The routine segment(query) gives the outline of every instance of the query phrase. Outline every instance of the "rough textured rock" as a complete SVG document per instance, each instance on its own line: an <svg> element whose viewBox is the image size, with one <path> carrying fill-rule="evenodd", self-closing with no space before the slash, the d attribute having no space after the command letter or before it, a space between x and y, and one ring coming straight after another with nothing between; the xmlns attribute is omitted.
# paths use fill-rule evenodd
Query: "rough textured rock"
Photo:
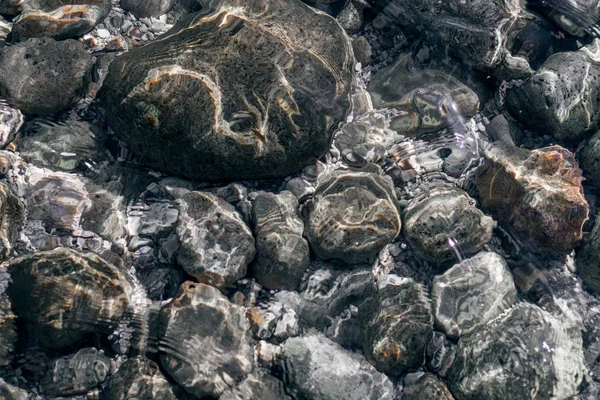
<svg viewBox="0 0 600 400"><path fill-rule="evenodd" d="M428 373L414 373L414 377L410 375L405 378L405 386L401 396L400 395L400 400L454 400L454 398L444 383L435 377L435 375Z"/></svg>
<svg viewBox="0 0 600 400"><path fill-rule="evenodd" d="M204 396L218 396L227 389L236 386L253 368L254 354L250 339L250 327L243 308L233 304L215 288L201 283L186 282L182 284L179 296L173 299L162 308L159 316L161 328L159 335L159 349L161 363L170 376L188 392L200 398Z"/></svg>
<svg viewBox="0 0 600 400"><path fill-rule="evenodd" d="M289 389L293 391L300 397L310 398L316 400L335 400L339 399L352 400L390 400L394 398L394 391L392 383L385 375L376 371L362 356L348 351L321 335L311 335L303 337L289 339L283 344L278 364L283 371L284 379Z"/></svg>
<svg viewBox="0 0 600 400"><path fill-rule="evenodd" d="M74 354L64 357L58 358L52 361L46 374L41 383L45 394L53 396L68 396L86 393L105 381L110 371L112 360L94 348L83 348Z"/></svg>
<svg viewBox="0 0 600 400"><path fill-rule="evenodd" d="M400 114L392 119L390 127L401 133L417 135L421 133L438 131L456 122L455 118L466 117L470 118L478 111L479 99L475 92L452 76L440 70L428 69L414 71L409 67L410 55L399 57L395 63L378 71L369 83L368 89L376 108L395 108Z"/></svg>
<svg viewBox="0 0 600 400"><path fill-rule="evenodd" d="M201 282L220 287L231 284L245 275L247 266L254 258L256 250L253 236L249 229L239 215L231 205L223 200L211 194L203 192L191 192L181 197L179 221L176 231L181 245L177 253L177 261L187 273L195 277Z"/></svg>
<svg viewBox="0 0 600 400"><path fill-rule="evenodd" d="M43 120L37 120L27 125L27 136L20 137L17 143L17 148L21 157L26 161L40 167L69 172L78 169L94 168L106 157L105 153L106 149L105 143L106 137L96 126L80 121L69 121L65 124L57 124Z"/></svg>
<svg viewBox="0 0 600 400"><path fill-rule="evenodd" d="M51 115L69 107L79 100L83 92L87 87L93 62L83 44L73 40L57 41L47 38L32 39L0 49L0 95L6 99L9 104L27 114ZM13 73L18 70L18 74Z"/></svg>
<svg viewBox="0 0 600 400"><path fill-rule="evenodd" d="M126 400L135 398L151 400L176 400L177 397L173 391L173 387L167 380L160 371L158 365L154 362L143 357L139 356L130 359L120 366L115 375L113 375L105 389L105 396L110 399L117 400Z"/></svg>
<svg viewBox="0 0 600 400"><path fill-rule="evenodd" d="M410 279L399 277L395 275L385 275L378 278L372 317L366 326L367 331L366 340L363 351L368 360L380 371L393 375L399 375L411 368L419 368L424 362L425 349L433 332L433 316L431 312L431 304L424 287Z"/></svg>
<svg viewBox="0 0 600 400"><path fill-rule="evenodd" d="M581 185L582 173L572 153L557 145L532 151L514 147L502 142L497 142L485 149L485 162L476 170L475 183L479 192L479 199L483 208L502 224L510 225L519 236L536 250L557 253L569 253L582 236L582 226L588 218L588 205Z"/></svg>
<svg viewBox="0 0 600 400"><path fill-rule="evenodd" d="M483 326L509 308L517 301L517 292L512 275L504 259L496 253L488 252L481 252L472 257L457 264L443 274L434 278L432 291L433 309L437 326L448 336L454 338L470 333L479 327Z"/></svg>
<svg viewBox="0 0 600 400"><path fill-rule="evenodd" d="M577 269L577 273L585 283L586 287L597 293L600 293L600 218L596 217L596 222L592 231L584 240L580 249L577 254L576 263Z"/></svg>
<svg viewBox="0 0 600 400"><path fill-rule="evenodd" d="M491 239L495 224L493 220L475 207L475 201L465 192L457 187L443 184L432 184L420 195L411 200L403 211L404 229L404 234L407 240L420 256L430 261L440 263L452 259L455 254L455 246L459 246L464 253L474 253L482 249L485 244Z"/></svg>
<svg viewBox="0 0 600 400"><path fill-rule="evenodd" d="M15 136L19 130L22 126L24 121L22 113L18 110L11 107L7 104L4 101L0 100L0 146L4 146L14 139Z"/></svg>
<svg viewBox="0 0 600 400"><path fill-rule="evenodd" d="M561 321L534 305L527 303L519 303L507 313L492 321L487 328L462 337L458 343L456 358L449 372L449 387L458 399L484 399L497 400L510 398L516 400L543 399L568 399L575 395L586 373L583 359L582 340L581 335L569 333L565 326L566 321ZM484 371L493 371L493 373L481 373Z"/></svg>
<svg viewBox="0 0 600 400"><path fill-rule="evenodd" d="M0 182L0 260L3 260L12 254L14 245L18 238L24 219L24 205L13 188L4 182Z"/></svg>
<svg viewBox="0 0 600 400"><path fill-rule="evenodd" d="M172 7L176 0L122 0L120 4L123 9L130 12L138 18L157 17L167 13Z"/></svg>
<svg viewBox="0 0 600 400"><path fill-rule="evenodd" d="M519 124L513 121L508 120L504 115L500 114L492 119L486 129L486 131L491 141L496 141L500 140L512 145L517 146L521 144L524 131Z"/></svg>
<svg viewBox="0 0 600 400"><path fill-rule="evenodd" d="M299 303L290 304L287 294L294 296L296 292L279 292L266 303L261 303L247 310L247 316L251 324L251 329L254 336L259 339L282 342L290 337L294 337L299 335L301 331L301 326L298 313L300 309L296 307Z"/></svg>
<svg viewBox="0 0 600 400"><path fill-rule="evenodd" d="M583 149L581 153L581 164L585 177L592 180L596 185L600 186L600 130L592 136Z"/></svg>
<svg viewBox="0 0 600 400"><path fill-rule="evenodd" d="M4 267L0 265L0 367L7 365L11 362L17 339L16 317L11 308L11 302L6 293L5 293L10 280L10 276ZM0 388L0 394L3 392Z"/></svg>
<svg viewBox="0 0 600 400"><path fill-rule="evenodd" d="M134 291L132 284L124 273L95 254L63 248L59 248L49 251L44 251L11 259L8 269L13 282L6 291L11 299L14 312L22 319L60 330L109 333L118 323L130 306Z"/></svg>
<svg viewBox="0 0 600 400"><path fill-rule="evenodd" d="M298 203L295 196L290 191L284 191L277 195L269 193L260 193L253 203L252 216L255 224L256 244L257 255L252 270L252 274L262 286L268 289L282 289L293 290L297 288L304 273L310 262L310 255L308 243L303 237L304 225L297 213Z"/></svg>
<svg viewBox="0 0 600 400"><path fill-rule="evenodd" d="M543 134L552 133L557 139L576 140L581 139L584 134L596 126L599 118L596 111L600 106L600 86L598 82L600 78L600 40L596 39L593 43L575 52L558 52L549 57L530 79L521 86L514 87L507 92L506 102L509 109L516 118Z"/></svg>
<svg viewBox="0 0 600 400"><path fill-rule="evenodd" d="M15 19L12 33L15 40L21 40L34 37L50 37L60 40L71 38L76 38L90 31L106 17L111 8L111 0L23 0L21 7L22 13Z"/></svg>
<svg viewBox="0 0 600 400"><path fill-rule="evenodd" d="M397 202L391 179L383 175L378 167L371 164L362 169L337 170L326 176L318 185L313 201L309 206L309 214L306 223L306 235L313 250L317 256L324 259L337 258L352 263L364 260L378 252L399 234L401 226L400 216L397 209Z"/></svg>
<svg viewBox="0 0 600 400"><path fill-rule="evenodd" d="M298 1L280 0L247 3L240 0L222 1L217 10L188 15L159 40L120 56L112 63L100 95L106 108L110 125L135 153L144 156L146 164L161 170L195 179L210 180L250 179L285 176L316 160L328 150L332 135L348 110L353 58L349 40L339 25L331 18L310 8Z"/></svg>
<svg viewBox="0 0 600 400"><path fill-rule="evenodd" d="M228 390L219 397L219 400L251 400L255 399L268 400L285 400L290 398L285 395L283 383L274 377L263 372L264 373L254 373L250 375L236 387Z"/></svg>

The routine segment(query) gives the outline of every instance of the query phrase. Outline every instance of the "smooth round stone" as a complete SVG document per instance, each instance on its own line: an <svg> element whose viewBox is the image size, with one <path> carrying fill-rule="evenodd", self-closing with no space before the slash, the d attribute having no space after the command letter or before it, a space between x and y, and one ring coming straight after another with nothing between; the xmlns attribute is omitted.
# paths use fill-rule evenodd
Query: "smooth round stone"
<svg viewBox="0 0 600 400"><path fill-rule="evenodd" d="M428 373L416 373L408 375L405 379L405 385L399 400L454 400L454 398L444 383L438 379L435 375Z"/></svg>
<svg viewBox="0 0 600 400"><path fill-rule="evenodd" d="M441 184L432 184L427 191L410 201L404 211L403 217L404 223L404 234L407 240L420 256L432 262L440 263L452 259L458 249L466 253L474 253L482 249L485 244L491 239L495 223L490 217L484 214L475 205L475 201L464 191L453 186Z"/></svg>
<svg viewBox="0 0 600 400"><path fill-rule="evenodd" d="M0 95L6 99L10 105L26 114L51 115L63 110L75 104L82 96L91 77L90 73L93 63L91 58L84 45L78 41L72 40L57 41L47 38L37 38L22 42L0 49ZM18 75L13 71L19 71Z"/></svg>
<svg viewBox="0 0 600 400"><path fill-rule="evenodd" d="M340 346L323 336L314 334L309 336L287 339L282 346L280 357L277 361L278 365L283 371L284 379L288 388L300 398L309 398L315 400L390 400L394 398L394 390L391 381L383 374L374 369L362 356L344 349Z"/></svg>
<svg viewBox="0 0 600 400"><path fill-rule="evenodd" d="M176 0L121 0L120 4L123 9L130 12L138 18L157 17L167 13L172 7Z"/></svg>
<svg viewBox="0 0 600 400"><path fill-rule="evenodd" d="M568 329L566 321L560 320L533 304L520 302L509 311L489 323L486 329L477 330L460 338L457 348L455 360L448 374L449 387L458 399L520 400L549 399L568 399L577 394L579 386L587 373L584 363L581 332L578 330Z"/></svg>
<svg viewBox="0 0 600 400"><path fill-rule="evenodd" d="M418 369L424 362L425 350L433 331L433 316L431 312L431 303L424 286L415 282L411 279L401 277L394 275L386 275L378 279L372 318L367 324L366 342L363 351L366 357L376 369L387 374L398 375L411 368Z"/></svg>
<svg viewBox="0 0 600 400"><path fill-rule="evenodd" d="M485 149L483 163L476 171L474 181L478 189L482 209L489 213L502 224L511 226L519 238L537 251L561 254L569 254L582 236L583 225L588 218L588 206L581 183L583 179L581 171L573 154L568 150L559 146L551 146L531 151L523 148L517 148L503 142L496 142Z"/></svg>
<svg viewBox="0 0 600 400"><path fill-rule="evenodd" d="M159 317L159 349L161 364L169 375L189 393L200 398L207 396L217 397L229 388L233 387L252 371L254 360L254 352L251 344L250 325L245 316L245 309L230 303L228 299L215 288L201 283L186 282L181 286L179 295L162 307Z"/></svg>
<svg viewBox="0 0 600 400"><path fill-rule="evenodd" d="M327 152L334 132L349 110L349 92L352 85L354 59L349 39L336 21L296 0L274 0L266 2L248 2L240 0L225 0L198 13L186 15L160 39L126 53L115 59L99 93L110 125L116 132L147 165L165 172L201 180L232 180L270 178L287 176L314 162Z"/></svg>
<svg viewBox="0 0 600 400"><path fill-rule="evenodd" d="M284 191L276 195L269 193L260 193L253 203L252 216L255 226L257 256L252 268L252 274L262 286L268 289L276 289L293 290L298 287L306 269L310 263L310 253L308 242L303 238L304 225L302 220L298 215L298 202L295 196L289 191Z"/></svg>
<svg viewBox="0 0 600 400"><path fill-rule="evenodd" d="M577 273L585 284L587 288L597 293L600 293L600 214L596 218L596 222L591 233L583 240L582 245L576 256Z"/></svg>
<svg viewBox="0 0 600 400"><path fill-rule="evenodd" d="M104 391L106 398L114 400L127 400L134 399L157 400L175 400L178 398L173 391L173 387L164 376L156 363L144 357L139 356L130 359L121 365L115 375L111 377Z"/></svg>
<svg viewBox="0 0 600 400"><path fill-rule="evenodd" d="M371 164L361 169L336 170L325 177L318 185L313 201L309 205L308 217L306 223L306 235L313 250L320 259L338 258L349 263L360 262L374 255L387 244L393 241L400 232L401 221L397 206L397 201L391 178L384 175L379 167Z"/></svg>
<svg viewBox="0 0 600 400"><path fill-rule="evenodd" d="M245 275L248 264L253 260L256 252L254 239L251 232L233 206L221 199L209 193L201 192L190 192L180 199L179 212L179 220L176 232L180 245L176 256L178 264L189 274L193 276L201 282L220 287L232 284Z"/></svg>
<svg viewBox="0 0 600 400"><path fill-rule="evenodd" d="M496 253L488 252L480 252L474 256L457 264L442 275L436 276L433 281L432 297L436 325L449 337L456 338L469 333L480 327L484 327L490 321L512 306L517 300L517 292L512 275L504 259Z"/></svg>

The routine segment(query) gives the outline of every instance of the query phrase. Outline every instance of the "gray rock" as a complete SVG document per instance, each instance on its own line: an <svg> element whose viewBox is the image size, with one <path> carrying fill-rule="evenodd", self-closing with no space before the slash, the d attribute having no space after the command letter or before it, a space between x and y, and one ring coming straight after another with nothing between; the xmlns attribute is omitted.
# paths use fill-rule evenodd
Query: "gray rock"
<svg viewBox="0 0 600 400"><path fill-rule="evenodd" d="M123 9L130 12L138 18L158 17L169 12L176 0L121 0L120 4Z"/></svg>
<svg viewBox="0 0 600 400"><path fill-rule="evenodd" d="M597 125L598 117L596 111L600 105L600 85L596 82L600 79L599 52L600 40L596 39L593 43L575 52L558 52L549 57L530 79L521 86L515 86L507 92L506 103L512 115L527 125L543 134L553 134L556 139L578 140Z"/></svg>
<svg viewBox="0 0 600 400"><path fill-rule="evenodd" d="M289 180L286 184L286 190L290 191L300 202L305 200L312 196L315 192L315 188L311 184L305 180L299 177L296 177Z"/></svg>
<svg viewBox="0 0 600 400"><path fill-rule="evenodd" d="M191 192L180 198L179 221L176 231L181 246L177 252L177 261L187 273L193 276L202 282L219 287L232 284L246 274L247 265L251 262L255 255L256 250L253 236L249 229L239 215L231 205L223 200L211 194L202 192Z"/></svg>
<svg viewBox="0 0 600 400"><path fill-rule="evenodd" d="M255 226L254 230L256 235L256 259L252 269L252 274L262 286L268 289L280 289L293 290L297 288L304 273L310 262L310 255L308 243L303 237L304 225L298 214L298 202L292 193L288 191L284 191L277 195L269 193L260 193L253 203L252 216Z"/></svg>
<svg viewBox="0 0 600 400"><path fill-rule="evenodd" d="M109 381L104 391L106 398L114 400L127 400L136 398L150 400L174 400L178 399L174 392L173 387L164 376L156 363L143 357L139 356L130 359L121 365L116 373Z"/></svg>
<svg viewBox="0 0 600 400"><path fill-rule="evenodd" d="M418 369L424 362L425 350L433 331L433 316L431 312L431 304L424 287L411 279L399 277L395 275L385 275L378 278L372 317L366 326L367 333L363 351L367 359L380 371L393 375L399 375L411 368Z"/></svg>
<svg viewBox="0 0 600 400"><path fill-rule="evenodd" d="M22 40L35 37L51 37L58 40L70 38L76 38L90 31L107 16L112 6L111 0L77 0L77 2L60 0L23 0L21 6L21 13L14 21L12 35L15 40Z"/></svg>
<svg viewBox="0 0 600 400"><path fill-rule="evenodd" d="M143 156L147 165L171 173L201 180L236 180L287 176L320 157L328 150L332 135L348 111L353 71L353 57L349 40L341 27L330 17L294 0L279 0L251 3L240 0L221 1L216 9L186 16L160 40L130 51L115 59L99 94L107 111L109 123L119 136L130 145L133 152ZM305 46L310 43L310 52Z"/></svg>
<svg viewBox="0 0 600 400"><path fill-rule="evenodd" d="M482 208L502 224L510 225L521 239L538 251L565 254L571 252L576 242L582 238L582 226L588 218L588 204L583 194L582 173L572 153L563 147L557 146L546 147L532 151L513 147L503 142L497 142L485 149L483 164L476 170L475 179Z"/></svg>
<svg viewBox="0 0 600 400"><path fill-rule="evenodd" d="M600 131L598 131L590 139L581 152L581 164L583 171L585 177L591 179L596 185L600 186Z"/></svg>
<svg viewBox="0 0 600 400"><path fill-rule="evenodd" d="M17 16L22 10L24 0L5 0L0 3L0 14L6 15L12 17Z"/></svg>
<svg viewBox="0 0 600 400"><path fill-rule="evenodd" d="M448 370L451 366L454 360L456 352L456 345L448 340L444 334L435 330L428 344L427 343L426 354L427 368L431 371L436 373L440 378L445 378Z"/></svg>
<svg viewBox="0 0 600 400"><path fill-rule="evenodd" d="M22 126L24 121L22 113L18 110L11 107L7 104L4 101L0 100L0 145L2 147L12 141L15 137L17 133Z"/></svg>
<svg viewBox="0 0 600 400"><path fill-rule="evenodd" d="M386 154L386 149L392 146L399 137L393 130L389 129L389 122L384 118L371 113L366 114L368 115L360 116L354 120L343 125L339 133L336 135L334 143L339 150L346 163L351 166L360 167L370 163L375 163L383 159Z"/></svg>
<svg viewBox="0 0 600 400"><path fill-rule="evenodd" d="M449 386L453 394L460 399L482 399L497 400L510 398L516 400L551 399L568 399L575 395L586 373L584 364L581 334L569 333L564 321L557 319L547 312L534 305L522 302L490 323L486 328L461 337L458 343L456 357L448 376Z"/></svg>
<svg viewBox="0 0 600 400"><path fill-rule="evenodd" d="M493 118L490 123L486 128L486 133L489 135L490 141L503 141L514 146L520 146L524 132L517 122L507 120L505 116L501 114Z"/></svg>
<svg viewBox="0 0 600 400"><path fill-rule="evenodd" d="M204 396L218 396L241 381L253 370L254 352L251 343L250 327L243 308L233 304L215 288L201 283L186 282L181 287L179 296L173 299L162 308L159 316L161 329L159 333L159 349L161 363L169 375L189 393L200 398Z"/></svg>
<svg viewBox="0 0 600 400"><path fill-rule="evenodd" d="M274 340L278 342L282 342L290 337L294 337L299 335L301 330L301 325L295 307L291 306L286 301L275 296L266 303L262 303L248 309L247 316L251 324L251 330L256 338L266 340Z"/></svg>
<svg viewBox="0 0 600 400"><path fill-rule="evenodd" d="M36 120L26 126L27 136L20 137L16 144L21 157L26 161L40 167L69 172L78 169L94 168L106 158L106 137L96 126L80 121L70 121L64 125L45 120Z"/></svg>
<svg viewBox="0 0 600 400"><path fill-rule="evenodd" d="M80 99L87 87L93 62L84 45L74 40L57 41L47 38L33 39L0 49L0 95L8 100L9 104L27 114L51 115L70 107ZM18 74L13 73L18 70Z"/></svg>
<svg viewBox="0 0 600 400"><path fill-rule="evenodd" d="M148 212L144 213L140 219L140 225L138 229L138 234L142 236L154 238L156 239L167 236L173 231L178 220L179 212L175 206L167 202L158 202L150 204Z"/></svg>
<svg viewBox="0 0 600 400"><path fill-rule="evenodd" d="M335 400L339 399L352 400L390 400L394 398L394 391L392 383L385 375L376 371L362 356L348 351L321 335L311 335L303 337L289 339L283 344L278 364L283 371L284 379L289 388L297 397L318 400Z"/></svg>
<svg viewBox="0 0 600 400"><path fill-rule="evenodd" d="M57 358L50 363L49 368L44 378L41 382L44 393L53 396L68 396L86 393L104 382L110 372L111 364L111 360L101 352L94 348L85 348L80 350L76 353L68 356Z"/></svg>
<svg viewBox="0 0 600 400"><path fill-rule="evenodd" d="M470 258L457 264L442 275L436 276L433 281L432 295L433 301L433 309L437 326L448 336L454 338L470 333L476 329L483 326L516 303L517 299L517 292L512 275L504 259L496 253L488 252L481 252Z"/></svg>
<svg viewBox="0 0 600 400"><path fill-rule="evenodd" d="M348 2L341 12L336 16L336 19L341 26L350 34L355 33L360 29L364 21L363 20L362 9L355 6L353 2Z"/></svg>
<svg viewBox="0 0 600 400"><path fill-rule="evenodd" d="M7 383L4 379L0 378L0 395L2 399L9 400L35 400L35 395L25 390L13 385Z"/></svg>
<svg viewBox="0 0 600 400"><path fill-rule="evenodd" d="M397 207L397 201L391 179L383 175L380 169L373 164L361 169L337 170L327 175L318 185L313 201L309 206L309 213L306 223L306 235L313 250L321 259L337 258L350 263L360 262L374 255L387 244L393 241L400 231L401 222Z"/></svg>
<svg viewBox="0 0 600 400"><path fill-rule="evenodd" d="M395 108L400 114L392 119L390 127L398 132L416 135L424 133L438 131L448 126L455 124L457 118L473 116L478 111L479 99L476 93L457 79L441 70L427 69L414 71L410 66L410 54L401 57L393 64L378 71L369 83L368 90L372 97L373 103L376 108Z"/></svg>
<svg viewBox="0 0 600 400"><path fill-rule="evenodd" d="M371 61L372 55L372 48L366 37L362 36L358 36L360 37L355 38L352 43L355 56L358 62L359 62L364 66L368 65Z"/></svg>
<svg viewBox="0 0 600 400"><path fill-rule="evenodd" d="M285 400L290 398L285 395L283 383L274 377L263 372L258 372L250 375L237 386L226 391L219 398L219 400L252 400L256 399L267 400Z"/></svg>
<svg viewBox="0 0 600 400"><path fill-rule="evenodd" d="M11 308L11 302L6 293L6 289L10 281L10 276L4 267L0 265L0 368L11 363L17 340L17 336L16 317ZM0 395L2 390L0 389Z"/></svg>
<svg viewBox="0 0 600 400"><path fill-rule="evenodd" d="M597 215L595 224L592 231L583 241L580 249L577 253L576 261L577 273L588 288L597 293L600 293L600 219Z"/></svg>
<svg viewBox="0 0 600 400"><path fill-rule="evenodd" d="M12 255L14 246L17 240L25 218L25 209L24 205L13 188L4 182L0 182L0 260L3 260Z"/></svg>
<svg viewBox="0 0 600 400"><path fill-rule="evenodd" d="M408 375L405 379L405 386L401 396L400 395L400 400L454 400L454 398L444 383L435 377L435 375L428 373L417 373Z"/></svg>
<svg viewBox="0 0 600 400"><path fill-rule="evenodd" d="M466 253L474 253L482 249L485 244L491 239L495 224L492 218L483 214L475 205L475 201L464 191L453 186L438 183L429 185L427 190L409 202L403 213L404 227L404 234L407 240L420 256L432 262L440 263L451 259L455 256L456 246Z"/></svg>

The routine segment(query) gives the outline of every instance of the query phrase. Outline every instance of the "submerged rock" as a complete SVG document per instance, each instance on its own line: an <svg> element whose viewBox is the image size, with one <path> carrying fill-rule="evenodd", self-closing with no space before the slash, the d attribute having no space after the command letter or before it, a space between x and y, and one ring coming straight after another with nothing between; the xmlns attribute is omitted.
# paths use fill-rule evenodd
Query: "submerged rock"
<svg viewBox="0 0 600 400"><path fill-rule="evenodd" d="M596 217L596 222L591 233L583 240L581 248L577 253L576 263L577 269L577 273L588 288L597 293L600 293L600 218Z"/></svg>
<svg viewBox="0 0 600 400"><path fill-rule="evenodd" d="M16 317L13 312L11 306L11 302L6 293L6 289L10 281L10 276L4 267L0 265L0 367L10 364L14 352L17 339ZM0 389L0 394L2 393L2 389Z"/></svg>
<svg viewBox="0 0 600 400"><path fill-rule="evenodd" d="M480 327L484 326L514 304L517 300L517 293L513 278L504 259L500 255L490 252L481 252L469 259L463 261L450 269L443 274L434 278L432 292L434 312L437 326L449 337L456 338L469 333Z"/></svg>
<svg viewBox="0 0 600 400"><path fill-rule="evenodd" d="M255 226L257 254L252 273L259 283L268 289L284 289L293 290L297 288L304 273L310 262L310 254L307 241L303 238L304 224L297 214L298 202L293 194L288 191L284 191L277 195L266 193L260 193L253 203L252 214Z"/></svg>
<svg viewBox="0 0 600 400"><path fill-rule="evenodd" d="M395 275L386 275L378 279L372 318L367 324L366 342L363 351L371 363L380 371L394 375L399 375L411 368L418 369L424 362L425 350L433 331L433 316L431 312L431 304L424 287L410 279L399 277Z"/></svg>
<svg viewBox="0 0 600 400"><path fill-rule="evenodd" d="M543 134L549 133L562 140L580 140L585 133L597 126L599 118L596 111L600 106L600 86L598 82L600 78L600 40L596 39L593 43L574 52L558 52L549 57L530 79L521 86L515 86L507 92L506 101L508 108L515 117L527 125Z"/></svg>
<svg viewBox="0 0 600 400"><path fill-rule="evenodd" d="M400 400L454 400L454 398L444 383L437 379L434 374L426 373L417 373L406 376L405 380L405 386L401 396L400 395Z"/></svg>
<svg viewBox="0 0 600 400"><path fill-rule="evenodd" d="M7 383L4 379L0 378L0 394L1 398L8 400L33 400L36 396L32 393L13 385Z"/></svg>
<svg viewBox="0 0 600 400"><path fill-rule="evenodd" d="M403 212L404 228L404 236L421 257L433 262L439 263L453 259L456 245L466 253L474 253L482 249L485 244L491 239L495 224L492 218L482 213L475 205L475 200L462 190L453 186L441 184L432 184L427 191L411 200Z"/></svg>
<svg viewBox="0 0 600 400"><path fill-rule="evenodd" d="M55 396L68 396L86 393L105 381L110 371L112 360L94 348L85 348L80 350L76 353L68 356L55 359L50 365L45 377L41 383L45 394Z"/></svg>
<svg viewBox="0 0 600 400"><path fill-rule="evenodd" d="M20 110L26 114L51 115L70 107L78 101L87 87L93 62L84 45L74 40L57 41L47 38L32 39L0 49L0 95L6 99L10 105Z"/></svg>
<svg viewBox="0 0 600 400"><path fill-rule="evenodd" d="M284 380L291 391L299 397L310 398L316 400L390 400L394 398L394 390L391 381L383 374L375 370L362 356L348 351L321 335L311 335L303 337L288 339L282 346L281 353L277 362L279 367L283 370Z"/></svg>
<svg viewBox="0 0 600 400"><path fill-rule="evenodd" d="M164 376L156 363L143 357L139 356L130 359L121 365L116 373L109 381L104 391L106 398L114 400L127 400L135 398L149 400L175 400L178 398L174 392L173 387Z"/></svg>
<svg viewBox="0 0 600 400"><path fill-rule="evenodd" d="M157 17L167 13L172 7L176 0L121 0L120 5L123 9L130 12L138 18Z"/></svg>
<svg viewBox="0 0 600 400"><path fill-rule="evenodd" d="M25 218L25 209L24 205L13 188L4 182L0 182L0 260L3 260L12 255L14 246L17 240Z"/></svg>
<svg viewBox="0 0 600 400"><path fill-rule="evenodd" d="M394 108L401 114L393 117L390 127L400 133L417 135L423 133L438 131L457 122L457 118L465 117L470 118L478 111L479 99L475 92L455 78L440 70L429 69L413 71L409 69L410 55L399 57L395 63L378 71L369 82L368 90L372 97L374 106L378 108Z"/></svg>
<svg viewBox="0 0 600 400"><path fill-rule="evenodd" d="M22 40L35 37L51 37L58 40L70 38L76 38L90 31L107 16L112 6L110 0L72 0L68 1L62 0L24 0L20 6L22 12L14 20L12 35L15 40Z"/></svg>
<svg viewBox="0 0 600 400"><path fill-rule="evenodd" d="M24 121L22 113L18 110L11 107L2 100L0 100L0 145L2 147L12 141L19 130L22 126Z"/></svg>
<svg viewBox="0 0 600 400"><path fill-rule="evenodd" d="M581 153L581 164L583 171L585 177L590 179L598 186L600 186L600 130L592 136L583 149Z"/></svg>
<svg viewBox="0 0 600 400"><path fill-rule="evenodd" d="M250 328L243 308L233 304L215 288L201 283L185 282L181 287L179 296L173 299L160 310L159 350L161 363L169 375L188 392L200 398L204 396L218 396L228 389L235 386L249 374L253 368L254 354L251 343Z"/></svg>
<svg viewBox="0 0 600 400"><path fill-rule="evenodd" d="M583 357L582 340L581 335L569 334L564 322L559 320L537 306L522 302L490 323L487 327L460 338L457 349L456 358L449 372L448 379L450 388L458 399L482 399L497 400L510 398L515 400L550 399L568 399L578 393L578 388L586 373Z"/></svg>
<svg viewBox="0 0 600 400"><path fill-rule="evenodd" d="M256 252L253 235L232 205L211 194L203 192L190 192L180 199L180 211L178 225L176 231L181 246L177 252L177 261L187 273L193 276L202 282L219 287L230 285L245 275L247 266L252 261Z"/></svg>
<svg viewBox="0 0 600 400"><path fill-rule="evenodd" d="M400 231L401 223L396 197L391 179L383 174L377 166L369 165L362 169L337 170L326 176L318 185L313 201L309 206L309 214L306 223L306 234L313 251L322 259L338 258L350 263L355 263L366 259L378 252L387 244L393 241Z"/></svg>
<svg viewBox="0 0 600 400"><path fill-rule="evenodd" d="M278 0L248 3L240 0L227 0L219 3L215 10L209 7L199 13L186 16L160 39L115 58L100 93L111 128L130 145L133 152L143 156L146 164L157 169L195 179L210 180L252 179L285 176L316 160L328 150L333 133L348 111L354 61L349 40L341 27L330 17L294 0Z"/></svg>
<svg viewBox="0 0 600 400"><path fill-rule="evenodd" d="M285 395L283 383L274 377L263 372L250 375L236 387L228 390L219 397L219 400L252 400L256 399L267 400L286 400L290 398Z"/></svg>
<svg viewBox="0 0 600 400"><path fill-rule="evenodd" d="M511 226L522 240L530 244L535 250L556 253L569 253L581 238L583 224L588 218L588 204L583 194L582 173L572 153L557 145L532 151L514 147L502 142L495 142L485 150L485 162L476 170L475 183L479 192L479 199L483 208L501 223Z"/></svg>

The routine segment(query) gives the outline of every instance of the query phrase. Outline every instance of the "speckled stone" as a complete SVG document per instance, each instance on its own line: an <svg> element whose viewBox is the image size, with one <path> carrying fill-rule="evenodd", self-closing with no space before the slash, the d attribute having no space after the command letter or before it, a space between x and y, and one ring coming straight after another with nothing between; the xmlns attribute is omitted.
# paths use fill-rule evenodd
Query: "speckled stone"
<svg viewBox="0 0 600 400"><path fill-rule="evenodd" d="M215 288L201 283L185 282L181 287L179 295L166 304L160 311L159 351L161 363L169 375L189 393L200 398L204 396L213 396L217 397L229 388L233 387L252 371L254 359L254 352L251 344L250 325L246 318L244 309L233 304Z"/></svg>
<svg viewBox="0 0 600 400"><path fill-rule="evenodd" d="M495 142L485 150L485 160L475 173L475 180L482 208L503 224L511 226L522 240L538 251L545 251L555 253L569 253L581 238L583 224L588 218L588 205L583 193L582 180L582 173L573 154L561 146L552 146L532 151L511 146L503 142Z"/></svg>
<svg viewBox="0 0 600 400"><path fill-rule="evenodd" d="M116 373L110 379L105 389L105 397L112 400L129 400L134 398L149 400L175 400L178 398L173 391L173 385L169 383L160 370L156 363L143 357L139 356L130 359L121 365Z"/></svg>
<svg viewBox="0 0 600 400"><path fill-rule="evenodd" d="M448 336L454 338L470 333L476 329L483 326L509 308L517 301L517 293L513 278L504 259L496 253L488 252L480 252L471 258L463 261L442 274L434 278L432 293L434 314L436 319L436 325Z"/></svg>
<svg viewBox="0 0 600 400"><path fill-rule="evenodd" d="M253 203L252 214L255 226L257 255L252 268L252 274L262 286L268 289L282 289L293 290L297 288L304 273L310 262L310 255L308 243L303 237L304 225L298 214L298 202L295 196L289 191L284 191L276 195L269 193L260 193Z"/></svg>
<svg viewBox="0 0 600 400"><path fill-rule="evenodd" d="M360 169L339 169L325 176L319 183L313 201L309 206L309 213L306 223L306 235L313 250L317 256L324 259L337 258L350 263L355 263L366 259L379 251L399 234L401 226L396 197L391 179L383 174L380 168L372 164Z"/></svg>
<svg viewBox="0 0 600 400"><path fill-rule="evenodd" d="M203 192L191 192L181 197L179 208L180 213L176 233L180 242L180 247L176 254L177 261L187 273L193 276L202 282L219 287L231 284L245 275L247 267L254 257L256 252L254 239L251 232L232 205L209 193Z"/></svg>
<svg viewBox="0 0 600 400"><path fill-rule="evenodd" d="M332 135L349 110L349 92L352 82L354 60L349 39L334 19L295 0L274 0L266 2L248 2L241 0L220 1L217 8L185 16L160 39L123 54L113 62L99 95L106 109L109 124L136 154L144 156L145 165L170 173L201 180L237 180L287 176L316 160L328 151Z"/></svg>

